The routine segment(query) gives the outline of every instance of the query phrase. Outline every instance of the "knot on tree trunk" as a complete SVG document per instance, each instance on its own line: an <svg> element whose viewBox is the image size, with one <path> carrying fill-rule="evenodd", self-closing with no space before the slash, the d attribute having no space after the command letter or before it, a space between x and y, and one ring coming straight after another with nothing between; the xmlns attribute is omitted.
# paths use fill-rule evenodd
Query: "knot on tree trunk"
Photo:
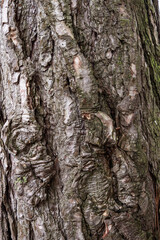
<svg viewBox="0 0 160 240"><path fill-rule="evenodd" d="M47 154L46 144L43 138L42 130L35 121L31 122L24 122L21 116L14 116L11 120L7 121L3 127L2 132L2 138L8 149L14 161L14 172L15 174L14 179L14 183L17 194L18 197L22 198L30 204L36 205L42 200L46 199L46 194L45 187L55 173L54 168L53 158Z"/></svg>

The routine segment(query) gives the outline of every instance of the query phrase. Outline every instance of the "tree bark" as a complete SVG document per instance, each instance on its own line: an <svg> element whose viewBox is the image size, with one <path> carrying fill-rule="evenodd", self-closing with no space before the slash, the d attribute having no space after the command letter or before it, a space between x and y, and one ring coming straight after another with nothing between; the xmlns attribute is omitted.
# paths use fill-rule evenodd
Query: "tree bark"
<svg viewBox="0 0 160 240"><path fill-rule="evenodd" d="M0 23L0 171L0 239L5 240L145 240L159 240L160 155L160 49L158 1L145 0L25 0L1 0Z"/></svg>

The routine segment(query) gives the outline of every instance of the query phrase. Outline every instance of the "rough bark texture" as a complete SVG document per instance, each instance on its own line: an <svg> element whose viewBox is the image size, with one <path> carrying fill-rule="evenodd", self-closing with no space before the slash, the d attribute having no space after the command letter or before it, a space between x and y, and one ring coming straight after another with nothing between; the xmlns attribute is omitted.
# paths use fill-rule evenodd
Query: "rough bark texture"
<svg viewBox="0 0 160 240"><path fill-rule="evenodd" d="M18 0L1 0L0 27L0 157L0 240L7 240L154 240L159 239L159 207L160 185L160 67L159 60L160 56L159 37L158 5L157 0Z"/></svg>

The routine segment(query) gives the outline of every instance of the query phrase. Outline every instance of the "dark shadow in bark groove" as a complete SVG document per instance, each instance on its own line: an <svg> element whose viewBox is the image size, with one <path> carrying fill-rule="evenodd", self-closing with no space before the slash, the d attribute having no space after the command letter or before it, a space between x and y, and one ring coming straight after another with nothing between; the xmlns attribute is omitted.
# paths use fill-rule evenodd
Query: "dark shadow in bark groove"
<svg viewBox="0 0 160 240"><path fill-rule="evenodd" d="M5 234L3 229L2 228L3 238L5 235L6 238L4 239L11 240L12 240L11 235L10 225L9 222L6 209L3 203L2 202L1 209L3 213L2 220L3 224L4 222L5 221L7 225L7 230L5 227Z"/></svg>
<svg viewBox="0 0 160 240"><path fill-rule="evenodd" d="M34 240L35 239L34 234L34 233L31 223L29 223L29 238L30 240Z"/></svg>
<svg viewBox="0 0 160 240"><path fill-rule="evenodd" d="M157 183L157 180L153 173L152 166L153 165L149 164L149 171L153 184L155 194L155 198L156 212L155 227L155 235L158 235L160 238L160 229L159 231L160 223L159 225L160 221L159 223L160 215L159 211L160 207L159 209L160 205L160 190Z"/></svg>

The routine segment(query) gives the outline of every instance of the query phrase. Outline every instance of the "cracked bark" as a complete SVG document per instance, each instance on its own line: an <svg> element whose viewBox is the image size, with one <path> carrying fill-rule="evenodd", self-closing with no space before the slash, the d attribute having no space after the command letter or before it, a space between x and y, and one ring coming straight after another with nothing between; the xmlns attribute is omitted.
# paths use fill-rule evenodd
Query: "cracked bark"
<svg viewBox="0 0 160 240"><path fill-rule="evenodd" d="M0 240L96 240L100 239L109 240L146 240L159 239L160 150L160 63L158 2L149 0L111 0L44 0L1 0L0 23L0 158Z"/></svg>

